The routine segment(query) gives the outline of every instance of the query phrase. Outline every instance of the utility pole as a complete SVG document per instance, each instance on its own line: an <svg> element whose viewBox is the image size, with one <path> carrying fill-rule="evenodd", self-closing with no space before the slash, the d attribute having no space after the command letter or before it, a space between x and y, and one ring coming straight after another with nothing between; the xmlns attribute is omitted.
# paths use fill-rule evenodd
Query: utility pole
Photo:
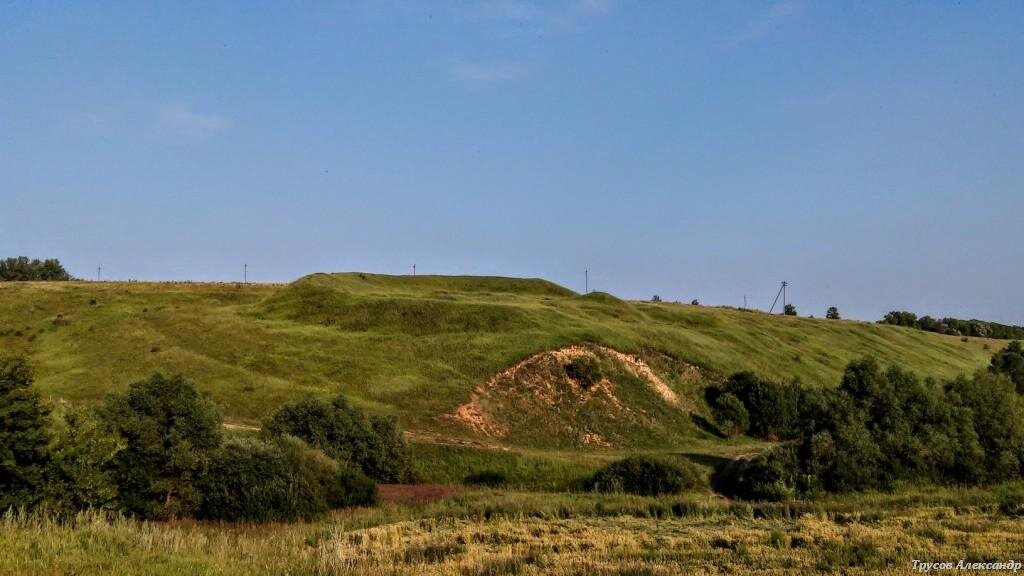
<svg viewBox="0 0 1024 576"><path fill-rule="evenodd" d="M780 289L768 313L771 314L781 295L783 301L784 307L785 309L785 293L788 282L782 280Z"/></svg>
<svg viewBox="0 0 1024 576"><path fill-rule="evenodd" d="M746 309L747 309L747 297L744 293L743 300L743 308Z"/></svg>
<svg viewBox="0 0 1024 576"><path fill-rule="evenodd" d="M585 268L585 294L589 294L589 270Z"/></svg>
<svg viewBox="0 0 1024 576"><path fill-rule="evenodd" d="M97 269L97 281L101 281L101 270L102 270L101 266L98 266Z"/></svg>
<svg viewBox="0 0 1024 576"><path fill-rule="evenodd" d="M416 274L416 266L415 262L412 266L412 274L415 278Z"/></svg>
<svg viewBox="0 0 1024 576"><path fill-rule="evenodd" d="M247 285L247 263L245 263L243 267L243 283Z"/></svg>

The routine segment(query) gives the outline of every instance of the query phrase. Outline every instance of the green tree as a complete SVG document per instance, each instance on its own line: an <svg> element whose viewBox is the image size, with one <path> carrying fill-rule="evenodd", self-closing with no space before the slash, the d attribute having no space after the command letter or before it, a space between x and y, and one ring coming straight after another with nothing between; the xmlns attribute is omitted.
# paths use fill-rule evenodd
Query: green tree
<svg viewBox="0 0 1024 576"><path fill-rule="evenodd" d="M299 439L282 435L268 442L252 438L229 439L213 457L209 470L202 480L204 499L198 516L207 519L258 522L315 519L330 509L343 506L372 504L376 497L376 485L361 473L347 470L318 450L311 448Z"/></svg>
<svg viewBox="0 0 1024 576"><path fill-rule="evenodd" d="M841 319L839 311L837 307L833 306L827 309L826 315L826 319L837 320Z"/></svg>
<svg viewBox="0 0 1024 576"><path fill-rule="evenodd" d="M114 509L117 505L118 488L113 473L113 465L116 457L125 447L124 439L112 434L90 410L73 409L64 415L62 428L56 435L51 449L52 457L47 473L47 504L60 511L67 513L89 508L98 509Z"/></svg>
<svg viewBox="0 0 1024 576"><path fill-rule="evenodd" d="M797 310L794 304L786 304L783 311L784 315L791 316L797 316Z"/></svg>
<svg viewBox="0 0 1024 576"><path fill-rule="evenodd" d="M1003 349L993 355L990 362L990 371L994 373L1005 374L1014 384L1018 393L1024 394L1024 348L1020 341L1012 341Z"/></svg>
<svg viewBox="0 0 1024 576"><path fill-rule="evenodd" d="M49 459L48 448L49 438L47 430L49 410L42 402L37 392L31 388L33 377L32 370L25 360L18 357L7 356L0 359L0 511L13 507L27 507L38 503L42 495L44 483L44 471Z"/></svg>
<svg viewBox="0 0 1024 576"><path fill-rule="evenodd" d="M70 276L64 269L57 259L49 259L41 261L37 259L30 260L26 257L22 256L0 260L0 281L65 281L70 280Z"/></svg>
<svg viewBox="0 0 1024 576"><path fill-rule="evenodd" d="M744 433L748 430L750 422L749 414L742 401L734 394L728 392L718 396L713 403L712 410L721 430L731 438Z"/></svg>
<svg viewBox="0 0 1024 576"><path fill-rule="evenodd" d="M211 456L221 443L221 418L218 408L181 375L168 378L158 373L145 380L131 384L127 393L108 395L102 410L102 417L125 442L125 448L116 455L114 466L122 504L130 512L146 518L165 519L193 515L202 500L197 481L206 472Z"/></svg>
<svg viewBox="0 0 1024 576"><path fill-rule="evenodd" d="M323 451L342 464L360 470L372 478L382 482L406 482L412 479L411 455L394 419L377 417L369 419L358 409L350 405L344 397L339 395L330 404L312 397L284 404L263 423L264 436L292 435Z"/></svg>

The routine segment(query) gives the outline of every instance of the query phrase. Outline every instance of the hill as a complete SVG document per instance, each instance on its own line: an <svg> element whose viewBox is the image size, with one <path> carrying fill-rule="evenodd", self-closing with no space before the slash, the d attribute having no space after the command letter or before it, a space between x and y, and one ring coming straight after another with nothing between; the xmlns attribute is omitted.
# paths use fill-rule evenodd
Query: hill
<svg viewBox="0 0 1024 576"><path fill-rule="evenodd" d="M483 277L394 276L348 273L310 275L287 285L172 283L58 282L9 283L0 285L0 347L26 354L38 370L37 386L53 402L90 402L156 370L184 373L224 406L227 420L253 424L283 402L306 394L327 395L342 392L368 410L396 415L414 438L460 444L557 450L719 442L698 426L703 385L738 370L752 370L778 379L799 379L807 385L834 385L847 361L868 354L926 375L948 377L982 368L999 342L951 337L910 329L869 323L774 316L756 312L665 303L630 302L603 294L580 295L544 280ZM601 375L584 387L570 363L585 355ZM474 412L498 425L489 430L465 416Z"/></svg>

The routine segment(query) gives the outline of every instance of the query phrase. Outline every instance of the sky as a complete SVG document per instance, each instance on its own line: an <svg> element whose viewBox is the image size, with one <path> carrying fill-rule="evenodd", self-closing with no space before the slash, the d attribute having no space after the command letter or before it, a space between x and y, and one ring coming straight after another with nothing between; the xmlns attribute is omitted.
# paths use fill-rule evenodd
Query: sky
<svg viewBox="0 0 1024 576"><path fill-rule="evenodd" d="M318 270L417 273L543 277L582 292L587 269L591 287L626 298L674 300L768 309L782 279L801 314L821 316L834 304L845 317L875 320L891 309L1024 324L1024 2L657 2L602 0L381 2L0 2L0 256L57 257L76 277L113 279L240 281L247 263L251 281L290 281Z"/></svg>

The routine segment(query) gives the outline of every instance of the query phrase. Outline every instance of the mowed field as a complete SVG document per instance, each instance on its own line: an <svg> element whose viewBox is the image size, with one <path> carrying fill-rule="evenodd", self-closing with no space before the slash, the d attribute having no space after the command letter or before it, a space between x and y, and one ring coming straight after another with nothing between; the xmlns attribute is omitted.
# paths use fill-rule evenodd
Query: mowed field
<svg viewBox="0 0 1024 576"><path fill-rule="evenodd" d="M551 574L563 575L790 574L914 574L913 561L1018 562L1024 555L1024 522L1005 513L1006 502L1024 496L1021 486L1003 486L990 490L938 490L852 495L816 501L773 504L733 503L705 494L670 497L470 491L436 503L417 506L386 504L370 509L342 510L317 523L250 525L185 522L152 523L85 513L62 523L36 515L0 518L0 574L100 574L347 575L501 576Z"/></svg>

